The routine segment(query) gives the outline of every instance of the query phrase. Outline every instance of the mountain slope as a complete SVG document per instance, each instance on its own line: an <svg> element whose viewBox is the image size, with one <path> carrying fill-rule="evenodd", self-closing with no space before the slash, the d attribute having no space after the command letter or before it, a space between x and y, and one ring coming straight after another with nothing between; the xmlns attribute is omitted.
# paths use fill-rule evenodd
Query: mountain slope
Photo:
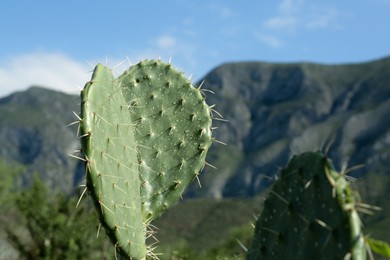
<svg viewBox="0 0 390 260"><path fill-rule="evenodd" d="M200 192L194 185L188 192L188 196L210 196L215 197L238 196L252 196L269 184L270 180L287 161L292 154L309 150L318 150L331 144L329 154L339 168L346 163L350 166L365 164L364 168L354 172L354 176L359 176L365 172L382 172L389 175L390 172L386 166L390 153L390 58L367 63L335 66L305 63L287 64L277 64L253 62L224 64L211 71L204 79L203 87L215 92L215 96L208 94L207 101L216 105L216 109L230 122L215 122L219 128L215 131L217 139L227 143L229 147L222 147L217 144L213 147L209 159L219 170L207 168L201 179L203 188Z"/></svg>
<svg viewBox="0 0 390 260"><path fill-rule="evenodd" d="M390 154L390 86L390 58L366 63L345 65L325 65L306 63L279 64L255 62L227 63L212 70L204 79L203 88L213 91L214 95L206 92L208 104L216 104L216 110L220 112L228 122L214 121L218 128L214 131L216 138L228 144L224 146L217 143L213 145L207 159L209 163L216 166L218 170L207 167L201 176L202 190L195 182L189 189L185 197L226 197L253 196L269 185L280 167L284 166L292 154L309 150L318 150L332 143L329 154L339 168L346 162L351 166L364 163L365 167L355 172L353 176L359 176L365 173L381 173L390 176L387 164ZM79 97L36 87L23 92L18 92L0 99L0 157L26 165L28 172L39 171L50 185L69 191L79 182L83 175L82 165L67 155L80 146L76 137L76 127L64 127L76 119L71 111L79 111Z"/></svg>
<svg viewBox="0 0 390 260"><path fill-rule="evenodd" d="M75 127L67 127L65 126L75 120L75 117L71 111L79 111L78 105L79 101L77 96L69 95L39 87L33 87L23 92L17 92L1 99L0 100L0 141L1 145L0 156L8 161L14 161L26 166L27 173L36 172L40 173L49 185L67 191L71 191L81 175L81 165L75 160L69 158L68 154L72 153L79 145L76 135L76 131Z"/></svg>
<svg viewBox="0 0 390 260"><path fill-rule="evenodd" d="M246 245L250 244L253 231L248 224L261 208L264 188L272 182L274 177L287 162L292 154L309 150L325 149L330 144L329 155L340 170L344 162L350 165L364 164L364 168L348 173L360 178L353 184L358 187L364 202L382 207L383 211L372 216L363 215L363 220L368 234L389 242L388 226L390 222L390 172L388 165L390 154L390 57L377 61L358 64L333 66L307 63L279 64L252 62L224 64L214 69L205 77L203 86L209 104L216 104L215 109L221 113L228 122L215 121L214 125L219 128L214 131L215 137L229 145L225 146L215 142L207 158L208 163L217 166L217 171L207 166L200 176L202 190L195 181L186 194L187 198L200 198L195 200L188 200L173 207L155 223L159 230L156 237L161 241L160 249L168 255L178 249L195 251L197 256L203 250L227 250L232 253L242 255L241 249L236 242L237 238ZM25 169L25 182L29 181L32 172L37 171L51 187L71 192L84 176L82 163L69 157L79 146L79 141L76 137L77 126L65 127L76 119L72 111L79 112L79 97L36 87L0 99L0 162L10 162L11 167ZM0 176L6 183L10 183L10 176ZM12 174L10 170L4 170L1 174ZM221 200L213 200L208 198L225 198ZM216 93L210 95L206 89ZM0 193L8 192L0 188Z"/></svg>

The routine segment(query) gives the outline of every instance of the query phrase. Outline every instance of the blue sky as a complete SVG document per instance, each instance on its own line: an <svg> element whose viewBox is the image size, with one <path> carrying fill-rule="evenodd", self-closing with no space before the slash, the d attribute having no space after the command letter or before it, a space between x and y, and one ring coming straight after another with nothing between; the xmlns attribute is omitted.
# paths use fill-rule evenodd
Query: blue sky
<svg viewBox="0 0 390 260"><path fill-rule="evenodd" d="M0 6L0 97L36 84L76 93L90 77L92 68L98 61L115 68L118 74L128 65L128 59L133 64L144 58L160 58L167 61L171 58L173 64L195 80L200 79L213 68L225 62L236 61L249 61L290 62L306 61L330 64L368 61L390 55L390 0L272 0L266 1L233 0L217 1L207 0L124 1L79 0L57 1L1 1Z"/></svg>

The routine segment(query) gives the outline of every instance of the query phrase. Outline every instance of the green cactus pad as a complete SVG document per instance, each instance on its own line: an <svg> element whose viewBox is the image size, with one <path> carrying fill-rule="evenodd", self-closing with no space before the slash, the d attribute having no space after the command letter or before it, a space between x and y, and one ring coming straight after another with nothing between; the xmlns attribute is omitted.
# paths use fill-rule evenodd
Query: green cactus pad
<svg viewBox="0 0 390 260"><path fill-rule="evenodd" d="M199 173L204 166L206 153L212 142L211 135L211 108L207 106L200 90L194 87L188 79L169 64L153 60L146 60L133 66L117 79L113 78L111 71L101 65L97 65L91 81L87 83L82 93L81 132L82 147L85 156L87 172L87 187L91 194L102 222L109 236L120 253L134 259L144 258L147 250L145 245L146 227L149 223L180 198L185 188Z"/></svg>
<svg viewBox="0 0 390 260"><path fill-rule="evenodd" d="M265 202L263 211L256 223L255 234L251 248L248 252L248 259L343 259L348 255L355 259L366 259L366 254L364 240L358 215L355 208L354 195L344 175L335 171L330 160L320 153L305 153L293 158L285 169L283 169L279 178L274 184Z"/></svg>
<svg viewBox="0 0 390 260"><path fill-rule="evenodd" d="M156 60L145 60L132 67L115 81L122 89L123 94L128 104L132 121L136 126L135 134L137 142L138 160L141 179L141 193L145 220L152 220L159 216L166 209L179 199L187 186L199 173L204 166L206 153L212 142L211 137L211 109L205 102L200 90L194 87L188 79L169 64Z"/></svg>
<svg viewBox="0 0 390 260"><path fill-rule="evenodd" d="M111 71L99 64L95 69L91 81L87 83L81 94L82 100L81 124L82 146L86 161L87 179L87 187L95 204L102 223L118 251L135 259L142 259L146 253L145 239L146 235L146 228L143 222L141 211L140 186L136 148L134 137L134 128L129 116L126 102L123 98L120 88L115 84Z"/></svg>

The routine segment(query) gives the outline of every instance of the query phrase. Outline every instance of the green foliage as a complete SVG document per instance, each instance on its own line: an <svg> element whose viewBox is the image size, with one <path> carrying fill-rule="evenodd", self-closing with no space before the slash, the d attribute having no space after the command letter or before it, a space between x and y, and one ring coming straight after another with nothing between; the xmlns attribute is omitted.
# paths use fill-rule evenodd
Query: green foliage
<svg viewBox="0 0 390 260"><path fill-rule="evenodd" d="M245 250L240 246L239 241L247 248L253 236L254 229L250 223L253 219L253 214L260 211L263 200L262 195L257 197L242 199L234 198L217 200L213 199L198 199L186 200L174 206L153 223L159 229L155 236L160 243L155 253L161 253L160 259L165 260L185 254L190 259L245 259Z"/></svg>
<svg viewBox="0 0 390 260"><path fill-rule="evenodd" d="M24 168L20 165L16 163L12 163L8 162L4 159L0 158L0 179L1 177L0 186L0 209L4 210L6 208L11 204L12 206L13 197L15 193L21 186L21 174Z"/></svg>
<svg viewBox="0 0 390 260"><path fill-rule="evenodd" d="M253 229L252 225L246 225L246 226L230 228L230 231L228 235L218 246L206 251L204 254L206 257L202 259L235 259L237 260L246 258L247 245L249 245L252 239L253 235Z"/></svg>
<svg viewBox="0 0 390 260"><path fill-rule="evenodd" d="M180 198L188 184L197 176L204 166L206 153L211 144L211 108L207 106L200 90L194 87L191 82L169 64L153 60L146 60L132 67L115 81L111 71L99 64L95 69L91 81L87 83L81 94L82 101L81 114L81 133L82 147L85 157L87 173L87 185L103 225L119 253L134 259L144 258L147 252L145 243L147 226Z"/></svg>
<svg viewBox="0 0 390 260"><path fill-rule="evenodd" d="M390 219L390 204L387 202L390 201L390 176L384 173L376 172L369 172L363 176L358 179L355 183L356 189L358 189L361 199L365 203L370 205L374 205L380 208L382 210L372 213L376 214L367 214L362 216L362 219L365 225L365 233L375 238L384 240L388 243L390 243L390 235L389 231Z"/></svg>
<svg viewBox="0 0 390 260"><path fill-rule="evenodd" d="M195 260L199 259L210 260L228 260L232 259L239 260L244 260L246 256L245 245L249 244L250 240L253 235L253 227L250 225L240 227L230 228L230 232L226 232L226 235L220 237L219 241L212 241L210 238L210 243L215 245L210 248L205 247L197 250L190 242L182 242L171 246L167 246L163 247L166 251L162 251L161 260L167 260L182 259ZM222 223L225 221L221 219Z"/></svg>
<svg viewBox="0 0 390 260"><path fill-rule="evenodd" d="M19 259L94 259L107 256L105 242L101 239L96 239L96 229L89 224L98 222L95 214L91 214L91 207L84 205L76 209L77 198L67 198L64 194L58 193L52 193L36 175L31 186L16 193L14 203L16 209L5 217L3 217L1 225L7 234L8 242L19 254Z"/></svg>
<svg viewBox="0 0 390 260"><path fill-rule="evenodd" d="M366 238L367 241L372 251L382 256L390 259L390 246L388 243L374 239L370 238Z"/></svg>
<svg viewBox="0 0 390 260"><path fill-rule="evenodd" d="M366 259L365 243L361 228L361 223L356 210L355 195L344 175L335 171L330 160L320 153L308 152L292 158L287 167L283 169L278 179L274 184L264 205L264 209L256 223L255 236L251 248L248 253L248 259L316 259L320 254L322 259L342 259L349 254L354 259Z"/></svg>

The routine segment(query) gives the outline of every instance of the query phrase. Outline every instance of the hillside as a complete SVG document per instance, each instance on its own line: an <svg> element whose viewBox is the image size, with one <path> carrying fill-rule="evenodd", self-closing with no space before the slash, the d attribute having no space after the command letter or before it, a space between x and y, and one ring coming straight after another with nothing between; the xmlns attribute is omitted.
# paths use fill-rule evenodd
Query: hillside
<svg viewBox="0 0 390 260"><path fill-rule="evenodd" d="M8 161L12 161L24 165L26 169L26 180L31 172L38 172L46 181L51 186L63 190L70 192L83 174L81 164L69 157L79 145L76 135L76 127L65 127L70 123L75 121L75 117L71 111L79 111L78 105L79 99L77 96L69 95L39 87L32 87L26 91L14 93L6 97L0 99L0 157Z"/></svg>
<svg viewBox="0 0 390 260"><path fill-rule="evenodd" d="M390 175L387 165L390 153L390 58L367 63L334 66L304 63L288 64L277 64L253 62L224 64L211 71L204 79L204 88L214 91L215 95L208 94L207 100L211 104L216 104L216 108L229 122L214 122L219 127L215 132L217 138L228 144L227 148L216 144L208 157L210 162L217 167L217 171L207 168L201 179L203 186L200 196L224 197L253 196L269 184L270 180L295 152L324 149L330 145L329 154L339 169L346 163L349 167L364 163L364 167L351 174L356 177L368 172L383 173ZM199 190L194 188L187 194L191 196L199 196Z"/></svg>
<svg viewBox="0 0 390 260"><path fill-rule="evenodd" d="M350 167L363 164L360 168L347 174L358 179L352 182L358 189L364 202L382 207L382 211L372 216L363 215L367 233L378 239L389 241L390 205L390 171L387 166L390 155L390 57L367 63L332 66L306 63L279 64L256 62L228 63L219 66L206 75L202 86L209 104L216 104L215 108L228 122L214 120L216 138L228 145L214 143L206 161L218 168L206 167L200 178L202 190L195 181L185 195L185 200L172 208L153 224L159 229L156 235L160 242L158 250L168 256L178 253L195 254L194 260L202 251L205 259L216 254L237 256L239 260L245 258L242 249L237 243L237 238L248 247L253 232L250 223L261 210L265 191L291 156L299 152L322 149L327 151L338 169L342 169L343 165ZM79 141L76 137L77 126L66 126L77 119L72 111L79 112L79 97L58 92L39 87L32 87L26 91L14 93L0 99L0 167L3 181L0 187L0 200L9 198L3 194L14 193L13 188L1 189L9 186L13 175L24 170L24 183L30 182L33 172L38 172L49 187L73 194L70 200L77 200L78 192L72 193L83 180L84 173L82 163L68 156L79 148ZM2 211L12 221L4 221L3 226L20 224L7 208L3 206ZM4 242L4 234L0 231L0 247L10 249ZM95 236L94 225L88 230ZM89 217L97 217L92 214L84 214ZM71 204L71 213L75 207Z"/></svg>
<svg viewBox="0 0 390 260"><path fill-rule="evenodd" d="M317 150L330 145L329 154L339 169L345 162L350 166L364 163L364 167L351 174L357 177L367 173L380 173L390 176L387 164L390 151L390 70L390 58L365 63L335 66L305 63L279 64L255 62L229 63L219 66L205 76L203 85L209 104L216 104L216 109L228 122L214 121L218 129L214 131L217 139L229 144L225 146L215 143L208 157L208 162L216 166L218 170L207 167L201 176L202 190L195 183L187 192L186 197L242 197L253 196L269 185L279 168L285 165L289 157L294 153L310 150ZM65 127L76 119L72 111L79 111L79 97L36 87L0 99L0 157L25 165L29 172L38 171L51 186L70 191L83 177L82 165L67 155L79 147L75 127ZM205 91L210 89L215 95Z"/></svg>

